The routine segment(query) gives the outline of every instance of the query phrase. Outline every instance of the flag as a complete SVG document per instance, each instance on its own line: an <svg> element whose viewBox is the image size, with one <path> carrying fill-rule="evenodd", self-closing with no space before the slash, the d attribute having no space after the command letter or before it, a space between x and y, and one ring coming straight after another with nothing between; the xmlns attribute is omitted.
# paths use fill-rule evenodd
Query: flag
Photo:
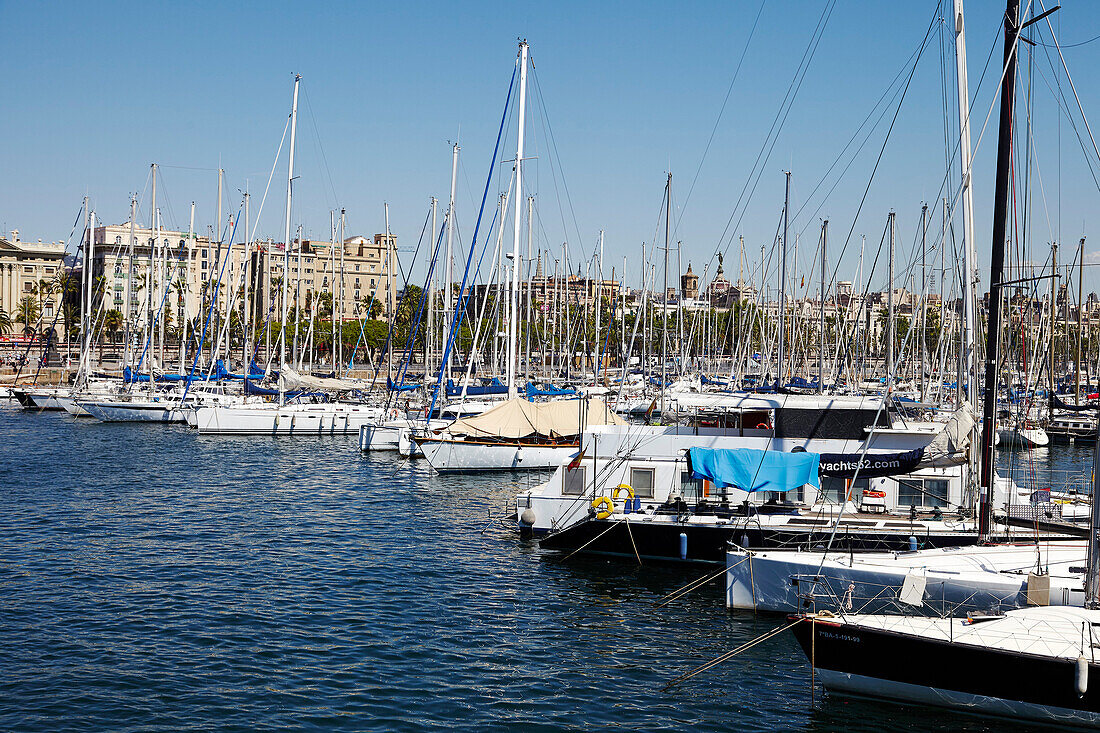
<svg viewBox="0 0 1100 733"><path fill-rule="evenodd" d="M579 467L584 457L585 453L584 449L573 456L571 460L567 466L567 470L573 470Z"/></svg>
<svg viewBox="0 0 1100 733"><path fill-rule="evenodd" d="M651 403L651 404L646 411L645 415L647 420L650 419L657 405L657 401L655 398Z"/></svg>

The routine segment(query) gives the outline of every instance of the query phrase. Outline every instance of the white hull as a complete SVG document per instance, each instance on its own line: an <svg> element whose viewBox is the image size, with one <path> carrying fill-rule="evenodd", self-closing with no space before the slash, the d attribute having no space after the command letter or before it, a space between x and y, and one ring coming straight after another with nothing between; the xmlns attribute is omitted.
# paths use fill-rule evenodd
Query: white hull
<svg viewBox="0 0 1100 733"><path fill-rule="evenodd" d="M64 410L74 417L93 417L82 406L77 403L75 397L59 397L55 398Z"/></svg>
<svg viewBox="0 0 1100 733"><path fill-rule="evenodd" d="M186 423L188 413L192 411L192 407L181 407L179 401L165 400L152 402L83 402L77 403L93 417L103 422L143 422L166 423Z"/></svg>
<svg viewBox="0 0 1100 733"><path fill-rule="evenodd" d="M54 411L61 411L65 410L58 398L68 396L68 390L51 390L43 392L36 392L28 393L30 398L34 405L38 410Z"/></svg>
<svg viewBox="0 0 1100 733"><path fill-rule="evenodd" d="M727 608L790 613L813 609L861 613L896 612L906 578L917 591L908 606L927 604L937 611L962 604L965 609L1000 607L1021 607L1027 603L1029 573L1037 567L1035 546L996 546L936 549L907 553L826 553L779 550L748 552L731 550L727 555ZM1040 554L1044 568L1048 568L1049 605L1079 605L1083 602L1082 575L1068 569L1085 564L1085 543L1042 544Z"/></svg>
<svg viewBox="0 0 1100 733"><path fill-rule="evenodd" d="M411 431L426 428L423 420L399 418L394 420L389 420L381 424L364 425L360 428L359 437L359 443L361 451L399 451L403 442L409 443ZM444 420L433 420L428 424L428 429L438 429L443 427L449 422Z"/></svg>
<svg viewBox="0 0 1100 733"><path fill-rule="evenodd" d="M1030 448L1039 448L1049 446L1050 438L1042 428L1009 428L998 431L998 445L1015 446Z"/></svg>
<svg viewBox="0 0 1100 733"><path fill-rule="evenodd" d="M268 404L252 406L226 407L201 407L195 411L195 422L200 434L312 436L333 435L357 435L362 426L376 422L383 413L382 408L346 403L287 405L282 407Z"/></svg>
<svg viewBox="0 0 1100 733"><path fill-rule="evenodd" d="M555 446L523 445L516 443L486 443L458 440L423 440L417 441L429 463L438 471L541 470L555 469L577 452L579 448L574 445Z"/></svg>

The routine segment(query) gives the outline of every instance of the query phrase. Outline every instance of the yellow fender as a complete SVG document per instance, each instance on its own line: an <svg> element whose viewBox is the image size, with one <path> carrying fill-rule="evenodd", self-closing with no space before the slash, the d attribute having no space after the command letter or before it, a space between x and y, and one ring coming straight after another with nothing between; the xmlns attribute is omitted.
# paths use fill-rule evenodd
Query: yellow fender
<svg viewBox="0 0 1100 733"><path fill-rule="evenodd" d="M606 519L612 515L614 508L612 501L607 496L602 496L595 499L591 502L591 507L596 510L596 519Z"/></svg>
<svg viewBox="0 0 1100 733"><path fill-rule="evenodd" d="M612 490L612 499L614 500L619 498L618 493L620 491L627 491L627 498L632 500L635 496L635 492L630 485L625 483L619 485Z"/></svg>

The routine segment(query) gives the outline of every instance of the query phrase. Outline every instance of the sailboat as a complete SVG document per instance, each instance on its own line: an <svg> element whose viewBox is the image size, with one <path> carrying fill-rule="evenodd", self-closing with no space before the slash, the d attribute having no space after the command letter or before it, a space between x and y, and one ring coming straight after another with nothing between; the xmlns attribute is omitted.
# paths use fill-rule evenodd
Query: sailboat
<svg viewBox="0 0 1100 733"><path fill-rule="evenodd" d="M805 614L792 631L828 691L957 709L977 713L1058 724L1100 727L1100 686L1090 686L1090 677L1100 672L1096 654L1100 622L1100 502L1092 502L1083 607L1041 606L989 614L970 614L965 620L894 615ZM1001 91L1000 129L994 213L994 228L987 364L987 405L994 401L1000 288L1009 192L1017 40L1023 28L1050 14L1055 8L1020 26L1018 0L1008 0L1004 23L1004 79ZM1093 496L1100 496L1100 443L1094 451ZM962 0L954 0L957 35L962 33ZM983 448L991 448L992 420L986 420ZM988 507L982 507L982 522L987 522Z"/></svg>

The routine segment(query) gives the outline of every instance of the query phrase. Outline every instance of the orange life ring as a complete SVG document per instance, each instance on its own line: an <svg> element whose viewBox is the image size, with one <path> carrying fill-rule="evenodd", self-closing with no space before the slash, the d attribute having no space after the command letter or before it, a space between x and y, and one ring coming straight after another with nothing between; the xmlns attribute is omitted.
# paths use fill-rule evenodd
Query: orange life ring
<svg viewBox="0 0 1100 733"><path fill-rule="evenodd" d="M755 427L758 429L763 429L765 430L770 429L770 425L764 422L760 423Z"/></svg>

